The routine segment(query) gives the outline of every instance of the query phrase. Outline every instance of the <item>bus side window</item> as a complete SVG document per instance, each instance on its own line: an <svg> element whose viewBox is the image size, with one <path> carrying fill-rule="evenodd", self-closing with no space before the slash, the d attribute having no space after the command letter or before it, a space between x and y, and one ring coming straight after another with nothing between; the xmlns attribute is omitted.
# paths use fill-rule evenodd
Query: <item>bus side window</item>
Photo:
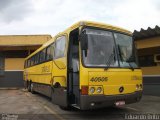
<svg viewBox="0 0 160 120"><path fill-rule="evenodd" d="M30 67L30 57L27 61L27 66Z"/></svg>
<svg viewBox="0 0 160 120"><path fill-rule="evenodd" d="M34 64L38 64L39 62L39 53L38 53L35 55Z"/></svg>
<svg viewBox="0 0 160 120"><path fill-rule="evenodd" d="M46 60L50 60L50 46L48 46L46 50Z"/></svg>
<svg viewBox="0 0 160 120"><path fill-rule="evenodd" d="M53 47L54 44L52 44L48 46L46 50L46 60L49 60L53 59L53 49L54 45Z"/></svg>
<svg viewBox="0 0 160 120"><path fill-rule="evenodd" d="M59 58L64 57L65 52L66 40L65 36L64 36L57 38L55 45L55 48L54 53L55 51L54 56L55 59Z"/></svg>
<svg viewBox="0 0 160 120"><path fill-rule="evenodd" d="M33 58L33 65L37 64L35 63L36 55L34 55Z"/></svg>
<svg viewBox="0 0 160 120"><path fill-rule="evenodd" d="M40 62L40 52L38 52L37 55L37 64L41 63Z"/></svg>
<svg viewBox="0 0 160 120"><path fill-rule="evenodd" d="M53 59L54 51L55 44L53 42L51 45L51 50L50 48L51 53L50 51L51 55L51 59Z"/></svg>
<svg viewBox="0 0 160 120"><path fill-rule="evenodd" d="M37 63L37 54L35 54L34 57L34 65L38 64Z"/></svg>
<svg viewBox="0 0 160 120"><path fill-rule="evenodd" d="M34 57L33 55L30 59L30 65L33 66L34 65L33 61L34 63Z"/></svg>
<svg viewBox="0 0 160 120"><path fill-rule="evenodd" d="M40 59L39 58L40 62L39 60L40 63L45 61L46 53L46 48L44 49L40 52L40 57L39 55Z"/></svg>

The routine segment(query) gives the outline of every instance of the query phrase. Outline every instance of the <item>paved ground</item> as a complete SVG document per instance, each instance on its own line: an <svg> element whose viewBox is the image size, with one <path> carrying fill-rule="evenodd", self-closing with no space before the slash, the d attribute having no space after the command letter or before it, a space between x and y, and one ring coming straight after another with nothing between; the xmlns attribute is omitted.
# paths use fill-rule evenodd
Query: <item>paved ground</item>
<svg viewBox="0 0 160 120"><path fill-rule="evenodd" d="M143 96L141 102L135 104L127 105L122 107L116 108L112 107L108 108L95 110L85 111L76 110L66 111L61 110L57 105L52 104L50 100L46 97L39 94L32 94L23 90L0 90L0 115L0 119L4 120L8 120L4 118L12 118L12 120L22 119L25 120L53 120L70 120L68 119L75 120L101 120L114 119L121 120L125 119L126 116L132 114L146 114L144 115L151 114L160 114L160 97L148 96Z"/></svg>

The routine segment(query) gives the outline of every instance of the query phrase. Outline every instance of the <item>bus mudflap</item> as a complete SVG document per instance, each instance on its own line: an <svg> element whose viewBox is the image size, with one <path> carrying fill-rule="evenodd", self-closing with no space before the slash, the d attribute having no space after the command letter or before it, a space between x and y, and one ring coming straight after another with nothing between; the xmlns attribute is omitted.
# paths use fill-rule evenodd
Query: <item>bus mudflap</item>
<svg viewBox="0 0 160 120"><path fill-rule="evenodd" d="M67 107L68 106L67 97L67 90L65 88L61 87L59 88L52 88L52 93L51 97L52 99L52 103L56 104L63 107Z"/></svg>

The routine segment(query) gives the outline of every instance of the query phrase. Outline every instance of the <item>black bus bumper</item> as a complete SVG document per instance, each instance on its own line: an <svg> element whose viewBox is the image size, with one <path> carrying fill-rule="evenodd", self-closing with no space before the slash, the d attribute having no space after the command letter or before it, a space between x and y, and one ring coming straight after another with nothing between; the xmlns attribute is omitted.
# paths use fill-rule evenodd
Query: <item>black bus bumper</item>
<svg viewBox="0 0 160 120"><path fill-rule="evenodd" d="M80 109L85 110L91 109L102 108L109 106L115 106L115 102L120 101L125 101L125 104L136 103L134 102L139 102L142 96L142 91L136 91L136 92L128 94L120 95L116 95L112 96L112 95L107 96L103 95L96 95L90 96L92 95L88 96L90 95L81 95L80 100Z"/></svg>

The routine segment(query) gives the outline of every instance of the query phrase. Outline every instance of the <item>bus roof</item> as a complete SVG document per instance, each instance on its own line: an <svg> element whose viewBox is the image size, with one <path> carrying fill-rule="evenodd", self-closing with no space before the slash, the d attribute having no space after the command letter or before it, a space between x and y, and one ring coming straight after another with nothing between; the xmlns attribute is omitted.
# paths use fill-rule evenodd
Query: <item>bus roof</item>
<svg viewBox="0 0 160 120"><path fill-rule="evenodd" d="M80 21L74 24L70 27L64 31L64 32L68 33L67 32L72 30L80 26L90 26L102 28L107 29L113 30L125 33L131 35L132 33L132 32L117 26L114 26L109 24L97 22L89 21Z"/></svg>
<svg viewBox="0 0 160 120"><path fill-rule="evenodd" d="M56 36L58 36L62 34L68 33L73 30L81 26L91 26L101 28L112 30L113 30L125 33L131 35L132 35L132 32L129 31L120 27L115 26L108 24L96 22L90 21L80 21L76 23L71 26L64 31L59 33L51 39L45 43L38 49L27 57L26 56L25 60L31 57L37 53L38 52L45 48L45 47L49 45L55 41Z"/></svg>

